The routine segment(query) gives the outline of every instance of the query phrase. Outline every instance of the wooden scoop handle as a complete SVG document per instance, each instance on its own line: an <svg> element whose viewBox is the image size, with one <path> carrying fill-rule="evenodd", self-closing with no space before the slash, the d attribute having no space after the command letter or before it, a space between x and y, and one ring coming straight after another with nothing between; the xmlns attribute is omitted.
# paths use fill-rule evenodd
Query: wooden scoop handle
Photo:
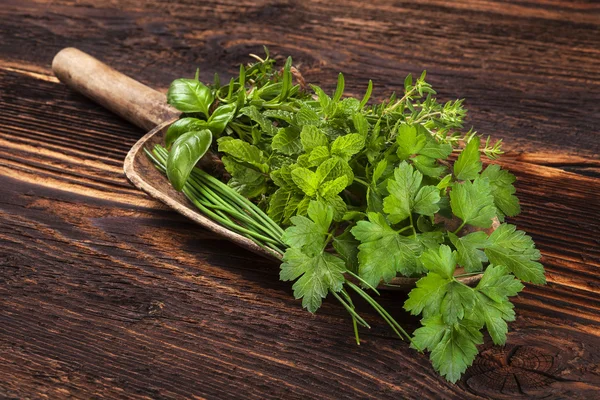
<svg viewBox="0 0 600 400"><path fill-rule="evenodd" d="M52 68L56 76L65 84L144 130L149 130L162 123L177 117L181 113L166 103L166 96L127 76L122 74L91 56L75 48L64 48L53 59Z"/></svg>

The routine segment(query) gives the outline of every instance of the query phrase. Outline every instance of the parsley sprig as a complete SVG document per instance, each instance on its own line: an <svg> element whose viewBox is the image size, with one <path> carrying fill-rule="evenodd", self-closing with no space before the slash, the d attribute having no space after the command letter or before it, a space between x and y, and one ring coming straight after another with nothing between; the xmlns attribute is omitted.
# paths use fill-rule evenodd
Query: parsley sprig
<svg viewBox="0 0 600 400"><path fill-rule="evenodd" d="M496 344L503 344L515 314L510 299L523 289L523 282L545 284L544 270L531 238L504 220L521 212L513 184L516 177L492 163L484 167L482 157L492 161L502 155L501 144L470 130L462 134L466 111L461 100L440 103L424 72L418 79L405 78L403 94L369 106L373 85L371 81L362 100L344 96L345 78L339 73L336 91L330 96L318 86L307 86L290 57L279 70L265 48L266 57L253 56L258 62L241 66L239 75L222 86L217 75L212 85L203 85L197 78L174 80L168 92L168 102L184 113L168 130L164 147L157 145L149 155L175 188L182 191L202 212L230 229L247 237L282 258L280 279L293 282L294 295L309 312L316 312L329 294L349 312L359 344L359 326L370 326L356 311L352 298L366 300L399 337L410 338L412 348L429 351L433 366L449 381L456 382L477 354L485 329ZM416 286L409 294L403 308L422 317L421 326L410 336L371 295L380 284L389 284L397 276L417 278ZM209 148L218 156L224 170L212 176L194 166ZM475 288L464 284L459 277L470 274L482 274Z"/></svg>

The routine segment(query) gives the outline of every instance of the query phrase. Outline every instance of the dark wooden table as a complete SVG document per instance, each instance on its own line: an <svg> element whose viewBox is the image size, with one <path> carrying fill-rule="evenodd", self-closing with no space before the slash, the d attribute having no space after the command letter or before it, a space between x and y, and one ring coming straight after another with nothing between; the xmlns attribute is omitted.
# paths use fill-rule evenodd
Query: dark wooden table
<svg viewBox="0 0 600 400"><path fill-rule="evenodd" d="M467 2L425 1L313 1L300 2L239 0L162 2L135 0L121 2L2 0L0 8L0 398L8 398L440 398L600 398L600 5L592 1L519 1L509 4L488 0ZM345 73L349 93L360 95L372 77L378 99L399 88L405 75L426 69L440 99L466 98L471 122L478 130L506 140L506 163L516 175L524 213L511 221L531 234L542 252L549 283L545 287L529 285L516 301L517 316L505 348L492 347L488 338L476 362L457 385L448 384L433 371L427 356L418 354L396 338L368 309L363 310L374 329L363 333L364 343L356 347L347 315L336 303L327 301L315 317L305 312L292 296L289 284L278 281L277 266L212 235L134 189L121 173L125 153L144 133L58 83L49 69L53 55L65 46L76 46L150 86L165 89L173 78L192 75L199 65L202 79L210 80L214 71L228 77L265 43L278 56L293 55L307 79L332 90L338 70ZM398 319L413 330L418 322L402 312L403 294L387 293L382 300Z"/></svg>

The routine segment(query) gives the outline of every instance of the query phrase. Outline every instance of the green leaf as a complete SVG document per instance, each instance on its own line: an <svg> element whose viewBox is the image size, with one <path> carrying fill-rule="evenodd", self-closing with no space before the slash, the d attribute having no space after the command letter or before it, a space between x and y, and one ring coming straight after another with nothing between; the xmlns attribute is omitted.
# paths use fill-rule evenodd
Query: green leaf
<svg viewBox="0 0 600 400"><path fill-rule="evenodd" d="M495 344L501 345L505 343L508 330L507 322L513 321L515 318L514 308L508 299L508 297L517 295L524 287L521 282L512 275L506 267L490 265L486 270L481 280L475 289L477 294L476 301L476 305L470 318L484 323Z"/></svg>
<svg viewBox="0 0 600 400"><path fill-rule="evenodd" d="M498 165L492 164L487 167L481 174L482 178L487 178L490 183L495 205L503 214L508 216L513 217L519 214L521 210L518 198L514 195L516 191L513 185L517 178L509 172L500 168Z"/></svg>
<svg viewBox="0 0 600 400"><path fill-rule="evenodd" d="M501 302L506 301L508 297L517 295L524 287L522 283L512 275L507 267L490 265L487 268L476 288L478 290L485 294L495 302Z"/></svg>
<svg viewBox="0 0 600 400"><path fill-rule="evenodd" d="M226 169L233 177L228 181L228 185L242 195L248 198L253 198L262 194L267 191L266 178L264 174L248 164L240 163L228 156L223 156L222 161Z"/></svg>
<svg viewBox="0 0 600 400"><path fill-rule="evenodd" d="M540 258L540 253L535 247L533 240L522 231L517 230L514 225L506 224L502 224L490 235L485 253L492 264L506 266L515 276L523 281L539 284L546 283L543 266L538 261Z"/></svg>
<svg viewBox="0 0 600 400"><path fill-rule="evenodd" d="M318 146L313 149L310 154L308 159L309 165L314 167L316 166L320 166L323 162L327 160L331 157L328 146L322 145L323 146Z"/></svg>
<svg viewBox="0 0 600 400"><path fill-rule="evenodd" d="M430 249L426 251L421 255L420 260L426 269L439 275L447 279L452 279L456 265L456 255L448 245L442 245L435 249Z"/></svg>
<svg viewBox="0 0 600 400"><path fill-rule="evenodd" d="M421 150L420 148L419 154L435 159L446 159L451 154L453 149L451 145L447 143L439 143L433 138L429 138Z"/></svg>
<svg viewBox="0 0 600 400"><path fill-rule="evenodd" d="M295 127L291 127L280 128L277 134L273 137L271 145L272 149L286 155L291 155L300 153L303 149L300 137L300 132Z"/></svg>
<svg viewBox="0 0 600 400"><path fill-rule="evenodd" d="M361 135L365 140L367 136L369 128L369 124L367 120L363 114L359 113L355 113L352 117L353 124L355 129L359 135Z"/></svg>
<svg viewBox="0 0 600 400"><path fill-rule="evenodd" d="M343 95L345 83L344 77L342 73L338 73L338 80L336 90L333 97L333 101L336 102L340 100L342 95Z"/></svg>
<svg viewBox="0 0 600 400"><path fill-rule="evenodd" d="M368 213L368 221L359 221L351 231L355 238L361 242L358 255L359 263L359 276L373 286L377 286L382 279L387 283L399 273L406 276L410 276L422 270L416 258L421 249L420 243L414 239L400 235L387 224L383 215L376 213Z"/></svg>
<svg viewBox="0 0 600 400"><path fill-rule="evenodd" d="M423 215L432 216L440 210L438 203L441 199L439 191L435 186L423 186L416 195L414 199L413 210L416 213Z"/></svg>
<svg viewBox="0 0 600 400"><path fill-rule="evenodd" d="M270 120L263 115L255 106L249 106L242 108L238 114L245 115L258 124L261 129L265 134L269 136L273 136L279 133L277 129Z"/></svg>
<svg viewBox="0 0 600 400"><path fill-rule="evenodd" d="M482 231L476 231L464 236L460 238L451 232L447 232L452 243L456 248L458 256L457 258L458 264L464 267L466 272L477 272L483 270L483 263L489 261L481 249L486 248L488 235Z"/></svg>
<svg viewBox="0 0 600 400"><path fill-rule="evenodd" d="M202 112L207 118L209 115L209 108L214 99L210 88L198 81L193 79L177 79L172 82L167 93L167 102L180 111L188 113Z"/></svg>
<svg viewBox="0 0 600 400"><path fill-rule="evenodd" d="M313 172L306 168L300 167L293 170L291 174L294 182L305 194L312 197L315 196L319 187L320 181L316 173Z"/></svg>
<svg viewBox="0 0 600 400"><path fill-rule="evenodd" d="M316 201L311 201L308 207L308 214L309 218L302 216L297 216L291 217L291 222L294 224L286 229L282 237L282 241L291 247L301 249L306 253L310 255L316 254L322 251L325 244L325 237L328 233L329 228L333 218L333 210L324 203Z"/></svg>
<svg viewBox="0 0 600 400"><path fill-rule="evenodd" d="M446 172L446 168L438 164L434 158L431 158L424 155L419 155L411 159L415 167L423 174L434 178L438 178Z"/></svg>
<svg viewBox="0 0 600 400"><path fill-rule="evenodd" d="M472 310L475 302L475 293L473 289L457 281L451 281L446 287L446 293L442 301L440 309L444 322L449 324L453 324L464 318L465 314Z"/></svg>
<svg viewBox="0 0 600 400"><path fill-rule="evenodd" d="M173 144L167 160L167 177L176 190L181 191L183 188L192 170L196 164L209 148L212 141L212 135L210 131L206 129L201 131L194 131L188 132L180 136Z"/></svg>
<svg viewBox="0 0 600 400"><path fill-rule="evenodd" d="M346 269L343 260L329 253L323 252L313 255L306 254L297 248L289 248L284 255L283 262L281 266L280 279L284 281L290 281L299 278L293 285L294 295L296 299L302 298L302 304L309 312L314 313L321 306L323 297L324 299L330 290L336 292L341 291L345 279L343 274Z"/></svg>
<svg viewBox="0 0 600 400"><path fill-rule="evenodd" d="M218 136L224 131L226 127L233 118L235 114L236 108L235 102L230 104L225 104L218 107L212 114L208 120L208 127L214 135Z"/></svg>
<svg viewBox="0 0 600 400"><path fill-rule="evenodd" d="M338 253L344 260L346 264L347 269L355 273L358 273L358 245L360 244L353 236L349 230L348 230L338 236L334 237L333 242L333 246Z"/></svg>
<svg viewBox="0 0 600 400"><path fill-rule="evenodd" d="M278 187L287 188L291 188L296 187L293 181L291 173L293 169L291 165L283 165L280 169L275 170L270 173L270 177L273 181Z"/></svg>
<svg viewBox="0 0 600 400"><path fill-rule="evenodd" d="M267 215L276 223L280 223L284 220L284 216L286 207L290 202L294 196L295 193L291 190L287 188L280 188L270 196L269 202L269 206L267 211Z"/></svg>
<svg viewBox="0 0 600 400"><path fill-rule="evenodd" d="M332 144L331 149L331 153L340 157L346 160L350 159L350 157L359 152L364 146L365 142L364 137L359 134L350 134L338 137Z"/></svg>
<svg viewBox="0 0 600 400"><path fill-rule="evenodd" d="M321 199L321 201L328 205L333 211L333 219L337 222L341 221L343 217L347 210L346 204L342 198L338 195L333 196Z"/></svg>
<svg viewBox="0 0 600 400"><path fill-rule="evenodd" d="M324 183L323 183L319 190L320 195L325 198L329 198L334 196L338 194L346 188L347 184L347 176L343 175L335 179Z"/></svg>
<svg viewBox="0 0 600 400"><path fill-rule="evenodd" d="M486 179L476 178L473 182L467 181L462 183L456 182L452 185L452 189L450 193L450 202L453 214L462 219L464 223L475 226L485 228L489 228L492 224L492 219L496 216L496 211L489 183Z"/></svg>
<svg viewBox="0 0 600 400"><path fill-rule="evenodd" d="M413 206L412 201L418 192L423 176L419 171L417 171L409 164L402 162L394 171L394 179L388 180L387 188L390 195L385 198L383 204L384 211L388 214L390 222L393 224L397 223L409 217Z"/></svg>
<svg viewBox="0 0 600 400"><path fill-rule="evenodd" d="M418 315L422 313L425 319L440 312L442 302L447 292L446 287L452 280L430 271L426 276L418 280L415 288L410 291L408 299L404 302L404 309L408 311L413 315Z"/></svg>
<svg viewBox="0 0 600 400"><path fill-rule="evenodd" d="M319 125L320 119L317 113L310 107L304 104L298 111L296 115L296 120L298 125L303 126L314 126Z"/></svg>
<svg viewBox="0 0 600 400"><path fill-rule="evenodd" d="M384 160L379 161L375 168L373 172L372 181L372 183L376 185L385 172L388 166L388 162L386 159L382 159Z"/></svg>
<svg viewBox="0 0 600 400"><path fill-rule="evenodd" d="M446 328L445 332L442 338L432 351L430 357L435 369L450 382L456 383L464 372L472 363L478 352L476 345L483 343L483 335L479 332L480 326L476 322L465 319L454 325ZM437 321L433 322L437 324Z"/></svg>
<svg viewBox="0 0 600 400"><path fill-rule="evenodd" d="M480 154L479 150L480 140L478 136L474 136L469 142L459 155L457 160L454 164L454 173L457 179L462 180L471 180L477 177L482 168L482 164L480 160Z"/></svg>
<svg viewBox="0 0 600 400"><path fill-rule="evenodd" d="M302 129L300 136L302 145L305 151L305 152L309 153L317 147L325 147L327 151L327 155L330 155L327 147L328 143L327 137L320 129L315 126L309 125L305 125Z"/></svg>
<svg viewBox="0 0 600 400"><path fill-rule="evenodd" d="M196 118L181 118L170 125L165 136L165 147L168 148L172 145L172 143L182 135L188 132L193 131L199 131L207 128L207 122Z"/></svg>
<svg viewBox="0 0 600 400"><path fill-rule="evenodd" d="M229 155L234 158L237 162L244 163L255 168L260 172L267 173L269 169L262 151L256 147L242 140L228 137L221 137L218 141L218 151Z"/></svg>
<svg viewBox="0 0 600 400"><path fill-rule="evenodd" d="M405 160L409 158L414 154L418 154L425 144L427 138L420 132L416 126L410 125L403 123L398 129L397 139L396 141L398 146L397 155L401 160Z"/></svg>
<svg viewBox="0 0 600 400"><path fill-rule="evenodd" d="M474 319L485 325L495 345L501 345L505 344L508 331L508 326L506 322L514 321L515 317L514 308L513 304L508 301L504 301L499 303L495 302L484 294L480 292L476 292L476 305L474 309L473 318Z"/></svg>

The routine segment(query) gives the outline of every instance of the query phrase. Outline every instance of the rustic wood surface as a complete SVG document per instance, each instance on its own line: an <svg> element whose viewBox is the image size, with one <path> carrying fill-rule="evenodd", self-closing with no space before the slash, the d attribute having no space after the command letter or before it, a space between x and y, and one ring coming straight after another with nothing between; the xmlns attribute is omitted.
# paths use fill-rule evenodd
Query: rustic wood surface
<svg viewBox="0 0 600 400"><path fill-rule="evenodd" d="M0 9L0 398L462 398L594 398L600 396L600 137L600 7L596 2L544 0L508 4L492 1L329 2L239 1L165 2L133 0L120 2L3 0ZM121 173L126 151L145 133L58 83L50 71L53 55L65 46L76 46L146 84L163 90L176 77L191 76L199 65L202 79L210 80L214 72L230 76L250 52L260 52L264 43L277 55L293 55L308 80L332 89L337 71L344 71L350 93L360 95L371 77L380 98L399 87L405 75L426 69L442 100L466 96L471 122L478 130L505 139L510 151L504 162L516 175L524 213L511 221L531 234L542 252L549 282L547 286L528 285L516 301L517 316L505 348L492 347L488 338L479 357L457 385L448 384L434 372L427 357L416 353L394 336L365 306L361 307L374 329L363 332L364 342L357 348L344 310L328 300L315 317L302 310L291 295L290 284L278 281L277 266L202 229L133 188ZM403 324L413 330L418 322L401 311L402 294L386 293L381 300Z"/></svg>

